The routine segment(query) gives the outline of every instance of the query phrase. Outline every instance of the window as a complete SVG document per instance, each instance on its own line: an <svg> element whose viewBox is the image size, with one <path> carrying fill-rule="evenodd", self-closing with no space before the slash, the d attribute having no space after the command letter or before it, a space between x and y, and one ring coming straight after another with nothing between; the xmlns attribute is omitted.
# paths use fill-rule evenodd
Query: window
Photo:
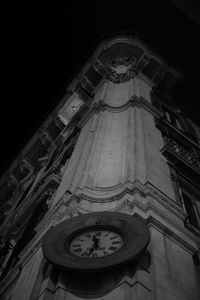
<svg viewBox="0 0 200 300"><path fill-rule="evenodd" d="M166 120L172 125L178 129L184 131L186 131L186 128L183 121L181 117L177 116L176 114L169 110L164 109L166 110L164 112Z"/></svg>
<svg viewBox="0 0 200 300"><path fill-rule="evenodd" d="M200 253L197 253L193 255L193 261L196 273L197 279L199 282L200 284Z"/></svg>
<svg viewBox="0 0 200 300"><path fill-rule="evenodd" d="M176 108L172 102L166 99L162 98L161 94L160 96L152 92L151 96L152 104L163 114L164 118L163 118L167 123L180 131L197 143L199 143L198 137L193 127L192 122L189 121L185 115L183 111L182 113L177 107Z"/></svg>
<svg viewBox="0 0 200 300"><path fill-rule="evenodd" d="M164 108L164 112L165 120L172 125L172 126L186 134L189 137L193 140L198 143L198 138L194 129L191 122L190 121L186 119L181 117L178 113L174 113L174 112L170 110L165 107Z"/></svg>
<svg viewBox="0 0 200 300"><path fill-rule="evenodd" d="M182 197L184 205L185 210L188 215L188 223L197 228L200 228L199 218L199 214L195 203L195 199L190 195L189 195L184 191L182 191ZM186 221L187 223L187 218Z"/></svg>
<svg viewBox="0 0 200 300"><path fill-rule="evenodd" d="M187 184L180 183L178 188L179 192L180 201L182 205L184 211L186 212L187 216L185 220L185 226L191 229L199 229L200 231L200 195L199 193L199 197L196 192L192 191Z"/></svg>
<svg viewBox="0 0 200 300"><path fill-rule="evenodd" d="M185 219L185 227L189 228L190 229L197 229L199 234L200 228L200 190L199 186L192 181L182 173L180 169L178 171L176 168L173 164L169 163L171 178L177 202L182 208L183 210L186 214L187 215Z"/></svg>

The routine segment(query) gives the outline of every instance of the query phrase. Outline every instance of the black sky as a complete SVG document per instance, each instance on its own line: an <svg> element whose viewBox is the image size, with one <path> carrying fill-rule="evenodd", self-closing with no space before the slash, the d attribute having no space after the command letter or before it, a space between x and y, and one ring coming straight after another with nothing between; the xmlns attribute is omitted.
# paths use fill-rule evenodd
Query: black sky
<svg viewBox="0 0 200 300"><path fill-rule="evenodd" d="M71 80L97 44L98 40L104 35L120 31L136 32L158 53L185 74L185 81L178 87L179 103L191 114L195 113L197 122L200 114L198 107L199 97L198 92L199 88L200 52L199 38L200 34L200 28L167 0L113 1L94 1L71 1L61 2L57 1L44 3L37 1L18 2L14 4L7 1L1 11L1 45L2 50L0 71L3 77L1 91L1 116L0 120L1 140L1 156L0 160L1 172L9 165L48 114L60 99L68 82Z"/></svg>

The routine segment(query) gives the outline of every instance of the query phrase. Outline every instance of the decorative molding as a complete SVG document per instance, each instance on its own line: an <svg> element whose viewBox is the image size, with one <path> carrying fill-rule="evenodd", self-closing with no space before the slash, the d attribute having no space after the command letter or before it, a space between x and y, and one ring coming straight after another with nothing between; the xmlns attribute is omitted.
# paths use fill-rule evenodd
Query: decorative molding
<svg viewBox="0 0 200 300"><path fill-rule="evenodd" d="M97 114L103 111L117 112L121 112L124 111L130 107L130 106L133 107L143 108L144 109L153 115L154 117L159 118L163 115L162 114L155 106L148 102L145 98L141 96L140 97L133 95L126 104L122 105L117 107L109 105L102 100L101 100L97 103L94 104L91 108L86 114L83 119L79 122L79 126L82 127L83 127L94 114Z"/></svg>
<svg viewBox="0 0 200 300"><path fill-rule="evenodd" d="M173 78L174 82L178 78L183 77L178 71L171 67L162 59L153 53L152 52L147 45L146 45L135 36L122 36L118 37L114 37L110 40L106 40L104 43L99 46L98 52L100 53L98 58L103 65L107 66L109 62L116 61L120 61L121 65L125 63L129 57L135 57L136 59L135 67L136 73L141 72L145 74L147 67L151 70L146 76L153 81L157 85L163 81L167 73ZM115 76L116 74L110 79L120 83L120 76ZM155 64L150 64L150 62L155 62ZM108 67L108 71L110 71Z"/></svg>
<svg viewBox="0 0 200 300"><path fill-rule="evenodd" d="M125 53L124 52L124 56L117 57L109 59L106 62L106 78L113 82L114 83L123 83L130 80L132 78L136 76L136 72L135 68L136 62L136 58L133 56L129 56Z"/></svg>
<svg viewBox="0 0 200 300"><path fill-rule="evenodd" d="M133 200L126 198L117 205L112 208L111 211L118 211L129 214L133 214L135 210L139 209L139 211L143 212L148 217L150 212L154 212L161 220L165 220L166 225L162 225L164 229L168 224L174 228L182 235L187 236L188 240L193 240L193 243L198 243L196 242L200 239L184 227L184 222L183 225L178 224L171 216L166 217L166 214L156 206L147 200L148 202L145 204L143 204L134 198ZM130 190L126 189L119 195L106 201L102 203L102 211L105 209L103 203L111 201L116 201L121 199L128 194L133 196L139 193L143 198L150 196L183 221L184 221L186 215L179 205L165 195L156 188L149 183L148 183L143 186L142 192L138 186ZM94 203L101 203L103 199L96 199L92 198L88 199L87 195L81 194L78 197L77 209L82 213L89 213L92 211L84 208L80 205L82 201L88 201ZM98 210L101 210L101 209L98 205ZM193 250L195 249L191 246Z"/></svg>
<svg viewBox="0 0 200 300"><path fill-rule="evenodd" d="M86 201L89 203L101 203L103 208L105 203L113 202L117 202L116 203L128 194L134 196L132 195L138 194L142 197L145 198L149 196L153 198L157 201L168 210L182 220L184 220L186 216L179 204L165 195L150 183L148 182L144 185L137 181L133 182L135 183L129 183L124 185L120 185L120 190L112 196L104 198L88 196L88 194L84 194L84 192L79 190L76 195L77 196L74 196L77 202L79 208L81 207L81 203L82 201ZM130 200L126 200L128 205L130 206ZM118 207L119 203L118 205L117 203L114 209ZM126 201L125 204L122 203L123 206L126 205Z"/></svg>
<svg viewBox="0 0 200 300"><path fill-rule="evenodd" d="M172 199L171 199L165 195L150 183L147 183L145 189L148 195L152 196L153 197L163 205L167 204L166 205L167 208L171 207L174 211L178 212L178 214L177 216L184 220L185 216L183 210L178 203L177 203Z"/></svg>

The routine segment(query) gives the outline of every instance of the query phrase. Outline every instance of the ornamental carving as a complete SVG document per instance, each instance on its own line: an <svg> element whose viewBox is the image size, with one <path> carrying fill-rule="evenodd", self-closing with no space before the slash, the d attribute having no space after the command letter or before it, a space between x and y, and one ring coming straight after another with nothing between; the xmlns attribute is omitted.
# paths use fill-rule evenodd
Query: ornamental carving
<svg viewBox="0 0 200 300"><path fill-rule="evenodd" d="M133 56L129 56L125 55L121 57L118 57L107 60L106 66L107 68L107 73L106 78L115 83L122 83L127 81L134 77L136 74L135 66L136 64L136 58Z"/></svg>
<svg viewBox="0 0 200 300"><path fill-rule="evenodd" d="M200 171L200 154L198 150L193 147L191 147L187 148L180 144L176 141L169 137L165 137L165 143L168 148L182 160L183 160L199 171Z"/></svg>

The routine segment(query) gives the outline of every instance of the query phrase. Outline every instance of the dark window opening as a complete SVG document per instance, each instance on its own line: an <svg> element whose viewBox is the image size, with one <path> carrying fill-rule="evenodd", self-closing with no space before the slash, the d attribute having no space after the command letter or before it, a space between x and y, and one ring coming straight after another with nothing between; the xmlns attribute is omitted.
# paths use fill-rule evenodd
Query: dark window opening
<svg viewBox="0 0 200 300"><path fill-rule="evenodd" d="M174 127L179 130L186 134L187 136L197 143L199 143L199 140L195 130L192 124L187 118L184 112L179 113L181 112L171 103L172 102L165 99L164 101L163 101L161 96L160 96L154 92L152 92L151 95L151 99L152 103L160 112L164 114L164 119Z"/></svg>
<svg viewBox="0 0 200 300"><path fill-rule="evenodd" d="M193 261L197 277L197 278L199 281L200 283L200 253L197 253L193 255Z"/></svg>
<svg viewBox="0 0 200 300"><path fill-rule="evenodd" d="M188 215L188 217L187 218L190 224L197 228L199 228L198 215L198 213L194 203L193 203L191 199L186 193L182 192L182 196L184 203L185 209Z"/></svg>
<svg viewBox="0 0 200 300"><path fill-rule="evenodd" d="M165 119L172 125L176 128L184 132L186 131L186 128L182 119L180 118L182 117L177 116L177 115L170 111L165 109L164 114L165 112Z"/></svg>

